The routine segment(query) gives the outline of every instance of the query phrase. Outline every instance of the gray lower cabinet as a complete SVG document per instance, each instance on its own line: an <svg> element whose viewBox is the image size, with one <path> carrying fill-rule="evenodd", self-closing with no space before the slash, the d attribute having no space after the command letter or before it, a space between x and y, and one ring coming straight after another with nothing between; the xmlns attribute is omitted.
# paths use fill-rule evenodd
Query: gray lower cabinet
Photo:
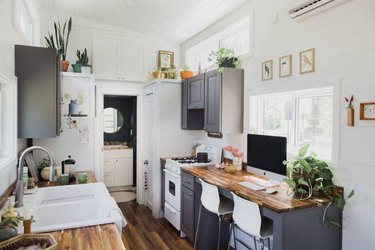
<svg viewBox="0 0 375 250"><path fill-rule="evenodd" d="M195 200L194 190L195 180L194 176L182 171L181 176L181 181L182 185L181 188L181 230L186 234L187 238L194 242L195 232L195 203L194 198Z"/></svg>

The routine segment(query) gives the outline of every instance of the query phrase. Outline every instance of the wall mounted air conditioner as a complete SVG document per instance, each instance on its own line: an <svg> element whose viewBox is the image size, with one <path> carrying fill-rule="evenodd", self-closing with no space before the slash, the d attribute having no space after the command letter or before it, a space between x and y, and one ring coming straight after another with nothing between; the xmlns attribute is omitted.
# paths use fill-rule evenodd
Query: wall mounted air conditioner
<svg viewBox="0 0 375 250"><path fill-rule="evenodd" d="M347 2L351 0L287 0L286 2L286 6L290 17L296 21L300 21L317 14L323 12L327 10L335 7L339 5Z"/></svg>

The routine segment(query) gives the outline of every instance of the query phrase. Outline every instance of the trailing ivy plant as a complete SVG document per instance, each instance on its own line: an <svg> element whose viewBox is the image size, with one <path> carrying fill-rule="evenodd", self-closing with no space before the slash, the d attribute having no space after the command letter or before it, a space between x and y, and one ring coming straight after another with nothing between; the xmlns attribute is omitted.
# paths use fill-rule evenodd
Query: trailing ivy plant
<svg viewBox="0 0 375 250"><path fill-rule="evenodd" d="M330 206L333 206L343 210L347 199L351 198L354 194L354 190L353 189L345 199L342 194L338 192L338 188L333 181L333 174L331 168L327 162L317 158L316 154L312 152L308 155L309 144L301 147L297 156L289 161L284 161L284 163L287 167L288 176L285 180L293 194L295 198L302 200L309 199L314 193L323 195L330 200L330 201L324 211L322 222L325 226L329 227L333 225L341 227L339 223L327 215L327 211Z"/></svg>
<svg viewBox="0 0 375 250"><path fill-rule="evenodd" d="M208 59L210 62L215 60L215 64L217 64L219 68L218 69L219 72L222 73L224 72L224 67L237 68L238 68L239 64L238 57L235 56L235 54L234 50L225 48L220 48L219 50L215 52L213 51L209 54L209 58Z"/></svg>

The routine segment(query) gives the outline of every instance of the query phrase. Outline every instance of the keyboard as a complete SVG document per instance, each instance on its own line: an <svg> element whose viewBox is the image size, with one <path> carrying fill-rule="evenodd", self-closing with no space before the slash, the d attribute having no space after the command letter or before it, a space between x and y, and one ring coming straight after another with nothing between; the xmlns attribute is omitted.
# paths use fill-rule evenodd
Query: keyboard
<svg viewBox="0 0 375 250"><path fill-rule="evenodd" d="M266 187L253 183L245 181L243 182L238 183L243 186L251 189L252 190L256 191L261 190L265 190L266 188Z"/></svg>
<svg viewBox="0 0 375 250"><path fill-rule="evenodd" d="M281 182L272 180L270 181L262 180L260 181L256 181L256 184L262 186L266 188L278 186L281 184L279 183Z"/></svg>

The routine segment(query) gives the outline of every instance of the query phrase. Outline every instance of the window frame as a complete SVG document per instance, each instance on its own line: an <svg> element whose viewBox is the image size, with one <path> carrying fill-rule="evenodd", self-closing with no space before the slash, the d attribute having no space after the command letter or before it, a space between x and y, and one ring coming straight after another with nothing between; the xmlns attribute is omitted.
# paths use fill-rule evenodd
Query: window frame
<svg viewBox="0 0 375 250"><path fill-rule="evenodd" d="M257 102L257 106L260 98L284 95L298 96L299 98L322 95L327 89L331 89L332 97L332 140L331 161L332 167L337 168L339 165L339 145L340 123L340 112L336 112L339 110L340 104L341 80L334 78L329 78L325 79L320 79L320 83L318 85L316 80L306 80L306 82L297 87L296 83L291 82L283 86L279 86L272 90L263 86L257 88L249 89L249 97L248 101L249 105L249 111L248 115L249 119L247 124L249 133L253 133L251 125L253 125L251 120L254 115L252 112L257 112L256 116L260 117L259 111L259 107L252 107L254 98L258 98ZM294 135L296 132L296 124L297 120L295 116L296 112L292 112ZM259 119L257 117L257 125L260 129ZM296 142L296 138L293 138L293 146ZM293 89L293 91L289 90Z"/></svg>
<svg viewBox="0 0 375 250"><path fill-rule="evenodd" d="M24 43L28 45L32 45L39 46L40 44L40 21L36 5L34 0L14 0L13 24ZM25 20L26 25L30 27L27 32L27 35L22 28L21 18L25 18L30 20Z"/></svg>

